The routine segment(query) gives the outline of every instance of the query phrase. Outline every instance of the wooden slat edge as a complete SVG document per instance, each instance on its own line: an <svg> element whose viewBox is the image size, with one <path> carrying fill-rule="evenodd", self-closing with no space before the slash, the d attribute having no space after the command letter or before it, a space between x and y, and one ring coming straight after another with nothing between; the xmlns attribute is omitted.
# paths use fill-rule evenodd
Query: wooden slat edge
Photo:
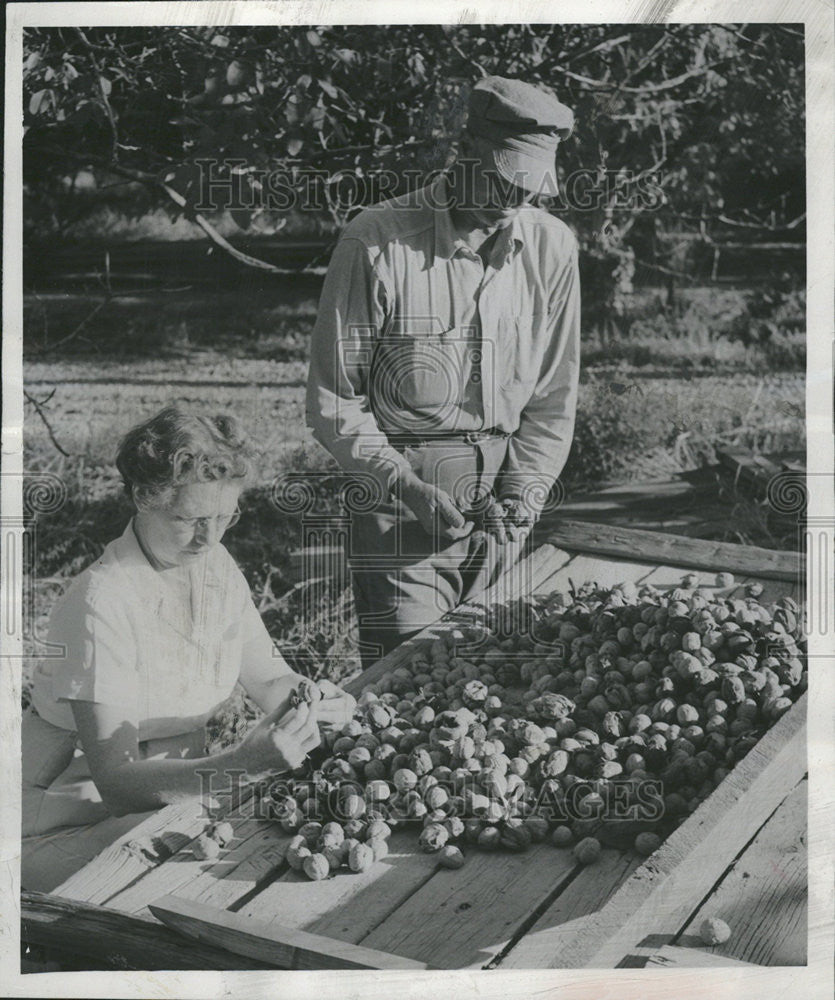
<svg viewBox="0 0 835 1000"><path fill-rule="evenodd" d="M154 845L157 841L165 842L166 836L176 844L175 853L187 849L205 828L209 818L218 819L238 809L253 796L255 789L251 784L243 783L232 791L217 791L214 796L218 804L217 808L209 807L206 799L196 796L161 808L116 839L86 865L73 874L53 891L56 896L87 902L104 903L165 862L170 855L166 852L155 852ZM114 870L121 874L118 879L111 881Z"/></svg>
<svg viewBox="0 0 835 1000"><path fill-rule="evenodd" d="M629 558L713 571L720 569L763 578L796 581L803 577L805 559L801 553L766 549L760 547L712 541L654 531L572 520L561 520L549 530L548 541L552 544L570 551Z"/></svg>
<svg viewBox="0 0 835 1000"><path fill-rule="evenodd" d="M192 938L218 944L226 949L283 968L296 969L347 968L385 970L426 970L430 966L398 956L273 923L267 923L171 895L162 897L149 905L151 912L165 924Z"/></svg>
<svg viewBox="0 0 835 1000"><path fill-rule="evenodd" d="M178 847L185 850L204 828L209 814L201 800L196 798L167 806L153 814L105 848L99 855L56 888L56 895L101 904L109 901L167 860L165 855L156 856L151 849L152 842L167 830L181 831ZM429 638L453 627L455 623L441 620L400 646L344 686L350 692L357 696L365 685L373 682L405 661ZM520 563L524 563L534 585L548 573L548 568L556 553L552 546L546 545L539 548L508 570L482 597L488 599L511 573L520 572ZM252 786L244 784L232 793L219 791L216 796L220 807L212 812L212 817L217 818L235 810L245 803L254 792ZM117 870L120 876L114 879L113 874Z"/></svg>
<svg viewBox="0 0 835 1000"><path fill-rule="evenodd" d="M717 954L707 949L703 950L696 948L665 945L658 949L647 961L647 967L672 968L710 968L733 967L753 969L764 967L747 962Z"/></svg>
<svg viewBox="0 0 835 1000"><path fill-rule="evenodd" d="M598 967L617 964L623 955L657 927L658 914L663 912L665 921L673 919L672 901L693 872L700 885L708 889L715 884L739 852L802 778L807 769L806 740L806 718L807 698L806 693L760 740L709 797L626 882L600 913L609 930L596 949L586 941L587 964ZM685 919L705 893L689 884L677 906Z"/></svg>
<svg viewBox="0 0 835 1000"><path fill-rule="evenodd" d="M543 936L534 953L525 954L525 968L613 968L649 934L677 932L748 841L806 773L806 694L769 730L699 808L638 868L597 912L568 929L555 927L551 936ZM523 938L518 947L527 952Z"/></svg>
<svg viewBox="0 0 835 1000"><path fill-rule="evenodd" d="M442 618L400 645L367 669L346 683L343 688L357 697L366 685L373 683L405 662L428 640L454 628L460 622L447 618ZM489 603L492 595L499 593L513 573L529 575L532 590L536 588L542 579L547 579L550 574L550 567L555 557L565 554L549 543L540 546L513 566L509 567L497 581L470 604L459 606L453 614L460 615L470 609L476 615L478 603Z"/></svg>
<svg viewBox="0 0 835 1000"><path fill-rule="evenodd" d="M216 947L210 947L173 936L168 929L155 922L100 906L68 899L52 894L24 891L21 895L21 937L24 942L78 957L87 956L98 965L105 960L115 968L142 971L175 970L211 970L270 969L271 965L254 960L243 965L240 956Z"/></svg>

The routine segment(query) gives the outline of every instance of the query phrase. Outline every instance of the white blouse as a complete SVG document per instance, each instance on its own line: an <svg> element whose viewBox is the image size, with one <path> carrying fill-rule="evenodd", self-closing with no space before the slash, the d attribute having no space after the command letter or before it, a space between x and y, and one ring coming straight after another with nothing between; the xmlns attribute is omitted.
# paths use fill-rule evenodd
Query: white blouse
<svg viewBox="0 0 835 1000"><path fill-rule="evenodd" d="M69 701L78 700L129 706L138 725L140 741L163 738L192 731L204 725L216 708L231 694L245 660L273 656L274 646L252 599L247 582L224 545L218 544L189 566L155 570L139 546L131 520L121 537L108 544L101 557L74 580L51 612L48 641L63 647L63 655L41 658L35 670L31 700L38 714L53 725L72 731L76 728Z"/></svg>

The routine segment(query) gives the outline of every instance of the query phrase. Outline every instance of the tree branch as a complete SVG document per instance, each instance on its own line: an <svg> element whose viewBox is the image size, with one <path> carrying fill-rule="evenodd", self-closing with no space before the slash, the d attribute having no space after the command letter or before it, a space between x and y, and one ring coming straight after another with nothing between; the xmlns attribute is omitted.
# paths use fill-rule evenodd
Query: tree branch
<svg viewBox="0 0 835 1000"><path fill-rule="evenodd" d="M672 29L668 29L649 50L644 57L636 67L628 72L619 85L618 91L624 88L628 82L644 70L652 61L656 54L669 40L675 33Z"/></svg>
<svg viewBox="0 0 835 1000"><path fill-rule="evenodd" d="M114 113L104 86L103 75L98 60L91 44L81 28L76 28L75 31L87 51L94 68L102 102L108 119L111 133L111 159L115 162L118 156L118 130Z"/></svg>
<svg viewBox="0 0 835 1000"><path fill-rule="evenodd" d="M125 178L158 188L183 210L185 217L196 224L212 242L230 256L247 266L277 274L285 274L281 268L247 254L231 245L201 213L197 212L184 196L154 174L125 166L119 163L113 163L94 156L77 157L78 164L95 165ZM66 150L61 150L62 155L67 156ZM68 337L58 343L64 343Z"/></svg>
<svg viewBox="0 0 835 1000"><path fill-rule="evenodd" d="M690 70L672 79L653 84L648 84L638 87L623 86L613 82L596 80L564 69L564 75L595 90L611 90L616 92L620 91L642 95L672 89L691 78L703 75L710 70L728 61L728 59L723 58L705 66Z"/></svg>
<svg viewBox="0 0 835 1000"><path fill-rule="evenodd" d="M478 71L481 77L486 77L489 73L483 66L466 54L452 37L445 34L439 25L438 30L442 36L443 43L447 44L459 57L463 61Z"/></svg>
<svg viewBox="0 0 835 1000"><path fill-rule="evenodd" d="M608 49L627 41L632 37L632 31L627 34L612 38L607 38L588 48L577 53L568 52L563 62L568 64L601 50Z"/></svg>
<svg viewBox="0 0 835 1000"><path fill-rule="evenodd" d="M771 24L771 26L787 36L792 37L801 41L805 41L805 33L795 31L787 27L783 24L777 23Z"/></svg>
<svg viewBox="0 0 835 1000"><path fill-rule="evenodd" d="M46 416L42 407L42 403L35 399L28 391L24 390L24 395L25 399L35 410L41 419L47 431L49 437L52 443L60 453L66 457L71 457L69 452L64 449L58 441L56 437L53 429ZM46 402L51 399L54 391L48 396Z"/></svg>
<svg viewBox="0 0 835 1000"><path fill-rule="evenodd" d="M195 223L213 243L235 259L247 266L277 274L283 273L282 269L272 264L249 255L239 250L229 243L201 213L197 212L184 196L156 175L117 164L108 164L108 168L127 178L160 188L176 204L183 210L186 218Z"/></svg>

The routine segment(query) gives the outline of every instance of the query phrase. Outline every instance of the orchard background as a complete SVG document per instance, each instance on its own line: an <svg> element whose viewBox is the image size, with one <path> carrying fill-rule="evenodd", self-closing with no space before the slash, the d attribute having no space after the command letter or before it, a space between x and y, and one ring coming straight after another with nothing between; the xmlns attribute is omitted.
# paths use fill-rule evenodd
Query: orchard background
<svg viewBox="0 0 835 1000"><path fill-rule="evenodd" d="M262 484L247 497L245 516L226 537L287 660L306 674L344 676L358 668L350 592L320 586L313 610L289 570L289 551L300 544L300 522L271 503L270 482L285 471L317 471L323 501L336 503L336 469L304 428L303 403L309 339L324 268L339 230L358 209L379 196L382 171L404 191L452 160L469 89L482 75L495 73L545 85L576 112L576 128L557 154L564 197L542 203L571 226L580 239L583 292L583 363L576 437L562 480L566 491L655 478L714 462L722 443L764 452L804 447L805 301L804 47L802 25L518 25L28 29L24 37L24 351L26 386L25 468L59 475L67 486L67 503L39 523L35 611L42 626L57 595L123 528L129 513L112 460L121 433L171 399L238 412L258 444ZM733 494L726 521L712 537L789 548L758 504ZM240 734L254 714L238 695L217 719L211 738L222 743ZM201 174L208 159L225 200L202 205ZM270 203L267 178L280 178L288 204Z"/></svg>

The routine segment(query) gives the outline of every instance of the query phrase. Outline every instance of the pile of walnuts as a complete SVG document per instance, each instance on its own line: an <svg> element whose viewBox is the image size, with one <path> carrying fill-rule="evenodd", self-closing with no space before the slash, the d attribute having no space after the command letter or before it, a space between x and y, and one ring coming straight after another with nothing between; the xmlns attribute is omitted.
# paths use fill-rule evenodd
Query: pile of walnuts
<svg viewBox="0 0 835 1000"><path fill-rule="evenodd" d="M491 607L481 622L451 630L430 641L405 664L362 691L354 718L339 733L329 734L314 772L277 782L263 794L267 814L295 836L287 855L291 866L319 879L342 866L360 872L384 855L392 828L416 826L419 846L450 868L465 863L461 846L522 851L546 838L559 847L572 847L578 863L593 863L606 843L652 854L667 833L702 802L806 688L805 647L796 603L786 596L767 608L757 601L763 589L749 584L743 597L722 597L698 586L696 574L687 574L680 587L662 593L650 585L622 584L608 590L589 583L573 593ZM732 588L731 574L718 574L716 587Z"/></svg>

